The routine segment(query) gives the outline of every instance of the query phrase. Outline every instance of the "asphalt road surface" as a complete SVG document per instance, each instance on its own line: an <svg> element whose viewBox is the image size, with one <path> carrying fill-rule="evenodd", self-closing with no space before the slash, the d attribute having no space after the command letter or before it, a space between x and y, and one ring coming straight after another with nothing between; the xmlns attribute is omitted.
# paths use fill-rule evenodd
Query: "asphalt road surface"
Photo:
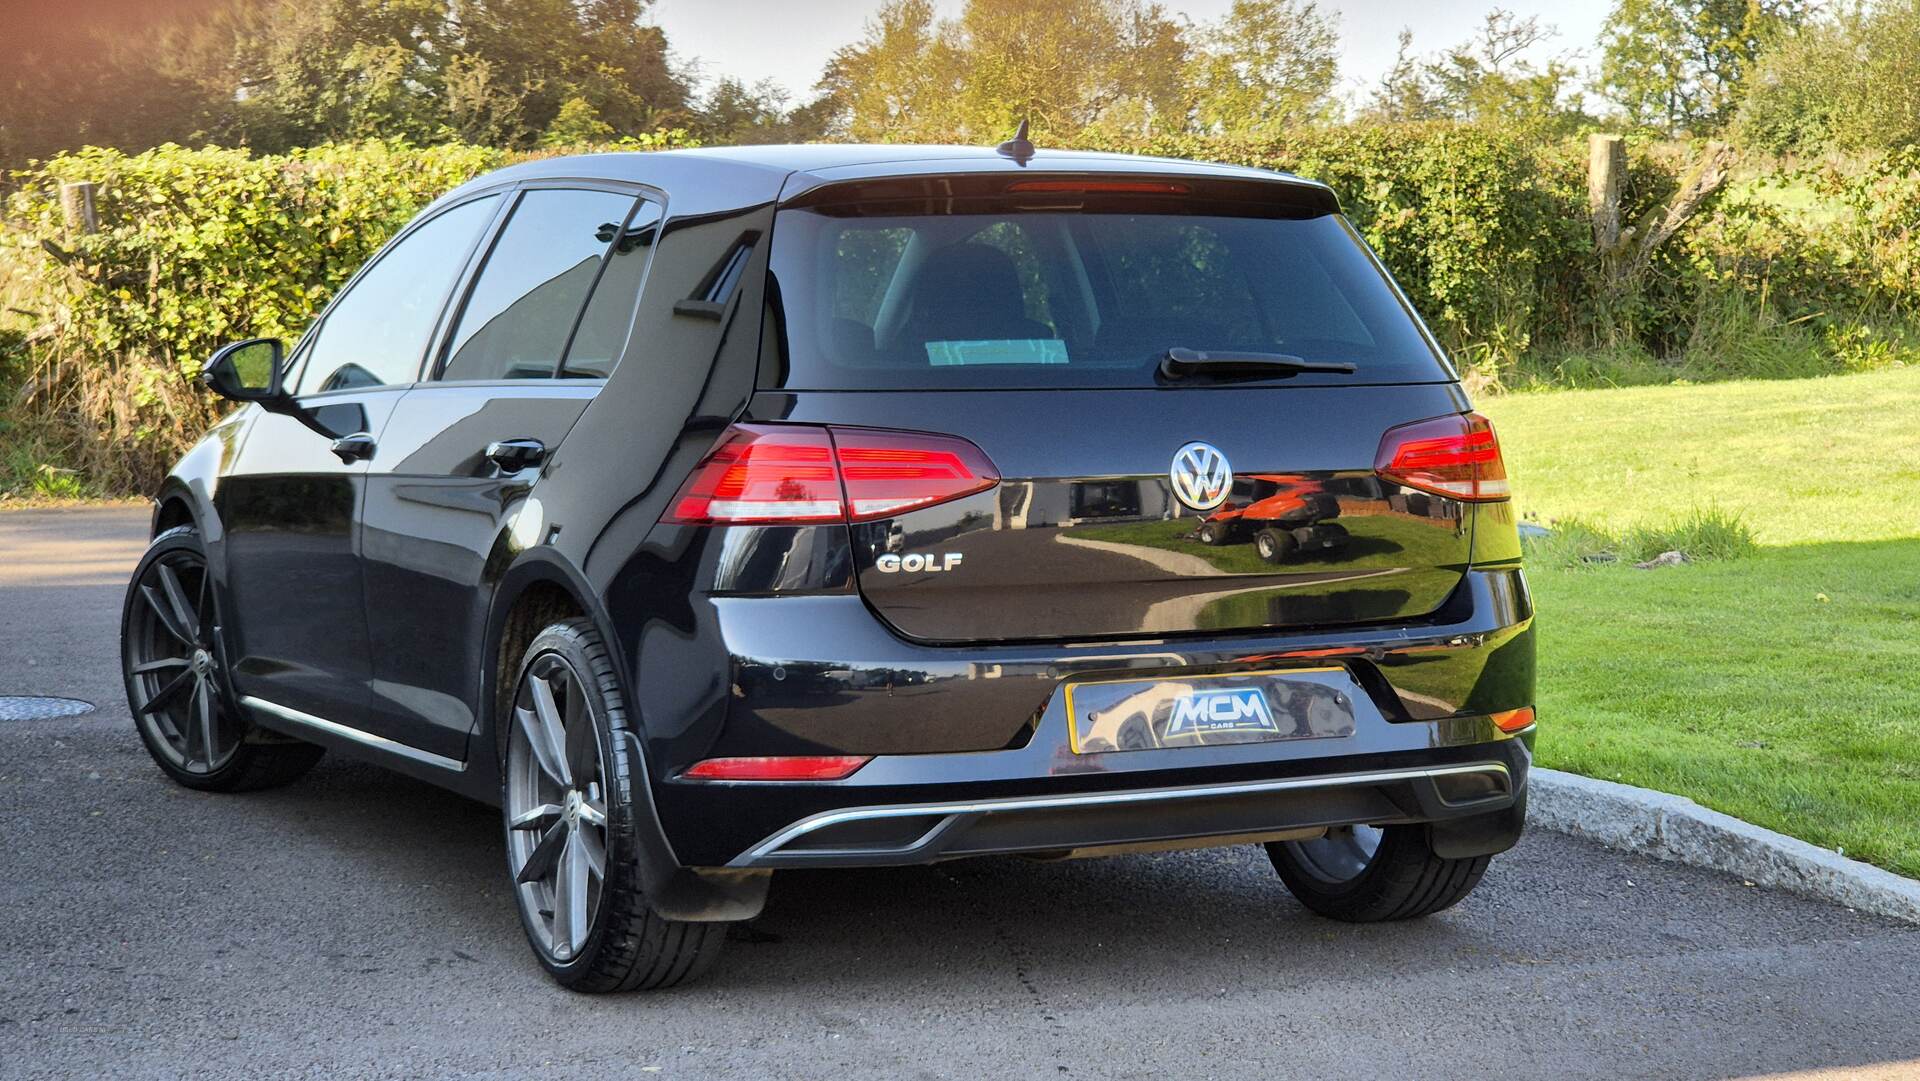
<svg viewBox="0 0 1920 1081"><path fill-rule="evenodd" d="M1292 902L1256 848L1051 864L999 859L882 872L782 872L766 914L736 940L709 981L665 994L589 999L553 988L530 958L511 906L495 813L431 787L333 756L290 789L243 796L205 796L171 786L148 761L131 728L114 663L121 588L145 537L143 508L0 512L0 693L82 697L100 708L78 719L0 722L0 1078L86 1077L915 1078L1551 1078L1920 1077L1920 930L1540 832L1497 861L1479 891L1455 910L1413 924L1353 928L1313 918Z"/></svg>

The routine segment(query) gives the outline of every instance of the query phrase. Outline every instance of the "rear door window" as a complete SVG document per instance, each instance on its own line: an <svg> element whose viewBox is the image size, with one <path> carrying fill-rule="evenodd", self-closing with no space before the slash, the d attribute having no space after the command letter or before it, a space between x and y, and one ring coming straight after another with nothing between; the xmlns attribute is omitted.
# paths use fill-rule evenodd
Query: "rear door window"
<svg viewBox="0 0 1920 1081"><path fill-rule="evenodd" d="M1452 376L1350 227L1337 215L1276 216L993 209L969 214L963 207L952 213L886 217L825 208L781 211L770 258L779 289L786 389L955 388L1157 385L1158 360L1170 348L1269 353L1356 364L1354 375L1301 374L1288 383L1377 383L1446 381Z"/></svg>
<svg viewBox="0 0 1920 1081"><path fill-rule="evenodd" d="M440 378L445 381L493 381L554 378L587 301L599 281L610 250L624 240L626 225L638 202L633 195L591 190L533 189L522 194L474 282L449 343ZM621 262L622 277L632 260Z"/></svg>

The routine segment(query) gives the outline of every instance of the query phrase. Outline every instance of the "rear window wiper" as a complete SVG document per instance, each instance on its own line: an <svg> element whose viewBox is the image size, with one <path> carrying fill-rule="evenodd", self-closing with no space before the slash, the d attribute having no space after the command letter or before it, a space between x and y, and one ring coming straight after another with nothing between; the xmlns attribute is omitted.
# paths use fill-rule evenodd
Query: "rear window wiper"
<svg viewBox="0 0 1920 1081"><path fill-rule="evenodd" d="M1233 351L1205 351L1172 346L1161 357L1159 369L1162 376L1169 379L1177 379L1196 373L1224 375L1283 376L1304 373L1353 374L1357 369L1353 362L1311 361L1291 354Z"/></svg>

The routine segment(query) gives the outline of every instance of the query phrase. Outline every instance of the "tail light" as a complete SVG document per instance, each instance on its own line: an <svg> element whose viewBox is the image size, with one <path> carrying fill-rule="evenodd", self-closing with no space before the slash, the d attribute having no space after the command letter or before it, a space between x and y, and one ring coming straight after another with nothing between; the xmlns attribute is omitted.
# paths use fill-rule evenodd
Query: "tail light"
<svg viewBox="0 0 1920 1081"><path fill-rule="evenodd" d="M684 778L700 780L760 781L839 780L851 775L870 761L872 756L840 756L783 756L718 758L702 760L685 771Z"/></svg>
<svg viewBox="0 0 1920 1081"><path fill-rule="evenodd" d="M943 503L995 487L1000 478L992 464L975 445L958 437L891 430L800 425L738 424L730 427L683 485L664 520L681 524L801 524L875 520Z"/></svg>
<svg viewBox="0 0 1920 1081"><path fill-rule="evenodd" d="M1494 502L1509 499L1509 487L1497 437L1489 421L1475 412L1425 420L1388 429L1376 454L1375 471L1384 479L1411 488L1468 502Z"/></svg>

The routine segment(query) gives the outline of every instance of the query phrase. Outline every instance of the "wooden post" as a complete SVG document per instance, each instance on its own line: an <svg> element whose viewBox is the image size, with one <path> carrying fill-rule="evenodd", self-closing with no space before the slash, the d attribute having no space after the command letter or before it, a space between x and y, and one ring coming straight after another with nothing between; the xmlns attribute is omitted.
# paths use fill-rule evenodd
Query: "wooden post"
<svg viewBox="0 0 1920 1081"><path fill-rule="evenodd" d="M1589 138L1589 202L1596 249L1603 253L1610 252L1618 246L1621 238L1621 194L1627 167L1627 161L1623 136L1593 133Z"/></svg>
<svg viewBox="0 0 1920 1081"><path fill-rule="evenodd" d="M91 234L99 231L95 201L96 185L91 182L63 182L60 186L61 203L65 225L70 233Z"/></svg>

